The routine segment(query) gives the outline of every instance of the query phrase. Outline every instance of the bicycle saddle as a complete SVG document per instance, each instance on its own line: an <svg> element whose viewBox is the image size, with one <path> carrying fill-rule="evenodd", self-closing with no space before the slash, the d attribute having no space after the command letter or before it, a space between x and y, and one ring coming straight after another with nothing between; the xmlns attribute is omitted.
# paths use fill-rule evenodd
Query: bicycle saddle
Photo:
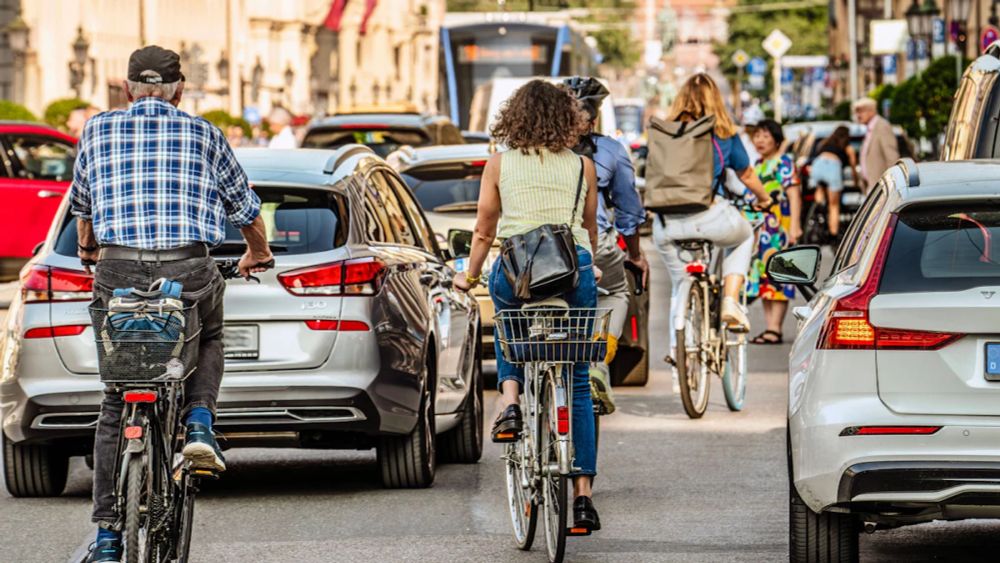
<svg viewBox="0 0 1000 563"><path fill-rule="evenodd" d="M706 246L710 246L713 245L712 241L704 239L685 239L681 240L675 240L674 244L682 249L691 251L696 250L700 250Z"/></svg>
<svg viewBox="0 0 1000 563"><path fill-rule="evenodd" d="M522 310L543 309L570 309L569 304L564 299L552 297L554 298L545 299L540 301L529 303L522 305Z"/></svg>

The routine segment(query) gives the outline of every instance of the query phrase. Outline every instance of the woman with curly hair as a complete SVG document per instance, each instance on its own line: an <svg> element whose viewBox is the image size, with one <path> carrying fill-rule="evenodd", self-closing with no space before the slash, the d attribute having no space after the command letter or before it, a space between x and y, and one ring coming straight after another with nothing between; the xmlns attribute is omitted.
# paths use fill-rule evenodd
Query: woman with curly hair
<svg viewBox="0 0 1000 563"><path fill-rule="evenodd" d="M593 161L577 156L571 149L589 128L589 118L567 87L535 79L516 91L503 107L491 132L494 139L509 150L491 156L486 165L482 177L475 230L467 270L454 276L454 287L467 292L481 281L483 263L496 237L503 239L527 233L546 224L569 224L577 247L579 274L578 286L563 297L572 308L595 308L597 295L596 280L599 274L593 264L592 255L597 245L597 180ZM573 466L581 468L574 476L574 526L595 530L600 529L600 522L590 497L592 479L596 472L596 448L588 364L576 364L573 375L572 431L575 456ZM500 436L512 435L516 438L524 428L519 402L520 387L524 380L523 369L506 361L497 342L498 381L503 408L493 427L493 442L505 441ZM502 270L501 261L496 260L489 275L488 286L496 311L519 309L522 305Z"/></svg>

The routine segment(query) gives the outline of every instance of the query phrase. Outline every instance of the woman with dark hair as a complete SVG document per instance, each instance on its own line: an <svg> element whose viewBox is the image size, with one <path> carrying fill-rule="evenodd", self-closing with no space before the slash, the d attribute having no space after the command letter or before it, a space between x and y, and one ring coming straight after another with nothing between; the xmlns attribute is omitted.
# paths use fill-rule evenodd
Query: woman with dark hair
<svg viewBox="0 0 1000 563"><path fill-rule="evenodd" d="M455 275L454 287L466 292L480 282L484 262L495 238L506 238L527 233L545 224L569 224L577 247L579 278L577 287L562 297L573 308L595 308L597 298L596 281L600 273L593 265L592 256L597 246L597 179L593 162L589 158L577 156L571 149L589 129L589 118L568 88L541 80L533 80L516 91L503 107L491 132L494 139L509 150L493 155L487 162L482 177L475 229L467 271ZM591 499L591 484L596 471L596 451L589 371L589 364L581 363L574 367L571 423L575 456L573 466L580 469L574 475L574 527L600 530L600 521ZM502 409L493 427L493 441L512 441L501 437L512 433L516 438L524 428L519 402L520 388L524 380L523 369L507 362L497 341L496 352ZM489 277L488 286L496 311L519 309L522 305L504 274L500 260L495 260Z"/></svg>
<svg viewBox="0 0 1000 563"><path fill-rule="evenodd" d="M767 262L773 254L797 242L802 232L800 219L801 207L801 192L792 156L781 152L785 138L780 124L773 120L765 119L759 123L753 138L754 145L761 156L755 167L756 174L772 199L781 204L766 211L751 213L750 221L763 219L756 250L747 280L747 298L761 298L763 304L766 326L765 330L751 341L757 344L779 344L783 342L782 327L790 299L794 297L794 287L777 285L767 277L765 270Z"/></svg>
<svg viewBox="0 0 1000 563"><path fill-rule="evenodd" d="M841 196L844 185L844 168L850 167L855 186L862 186L859 180L857 153L851 145L850 132L848 126L839 126L817 148L811 165L809 179L810 187L817 191L827 203L829 233L831 240L836 241L839 235Z"/></svg>

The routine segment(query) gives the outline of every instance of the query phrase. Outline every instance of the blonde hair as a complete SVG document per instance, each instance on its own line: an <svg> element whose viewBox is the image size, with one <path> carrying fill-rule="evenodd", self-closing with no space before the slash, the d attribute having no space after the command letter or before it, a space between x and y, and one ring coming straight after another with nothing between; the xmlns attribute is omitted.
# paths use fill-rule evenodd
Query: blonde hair
<svg viewBox="0 0 1000 563"><path fill-rule="evenodd" d="M673 121L687 121L700 119L707 115L715 115L714 134L720 138L730 138L737 134L737 128L725 106L721 93L714 81L706 73L698 73L688 79L679 91L669 111L669 119Z"/></svg>

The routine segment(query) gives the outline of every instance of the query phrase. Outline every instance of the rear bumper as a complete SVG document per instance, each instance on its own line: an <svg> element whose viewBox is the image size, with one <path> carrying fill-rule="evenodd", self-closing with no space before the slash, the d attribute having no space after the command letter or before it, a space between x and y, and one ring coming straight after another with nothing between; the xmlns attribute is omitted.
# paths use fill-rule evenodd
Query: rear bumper
<svg viewBox="0 0 1000 563"><path fill-rule="evenodd" d="M838 495L838 502L871 502L876 501L889 502L895 499L907 502L945 503L971 495L979 497L986 495L993 497L993 503L1000 504L1000 462L900 461L872 462L856 464L847 469L840 480Z"/></svg>

